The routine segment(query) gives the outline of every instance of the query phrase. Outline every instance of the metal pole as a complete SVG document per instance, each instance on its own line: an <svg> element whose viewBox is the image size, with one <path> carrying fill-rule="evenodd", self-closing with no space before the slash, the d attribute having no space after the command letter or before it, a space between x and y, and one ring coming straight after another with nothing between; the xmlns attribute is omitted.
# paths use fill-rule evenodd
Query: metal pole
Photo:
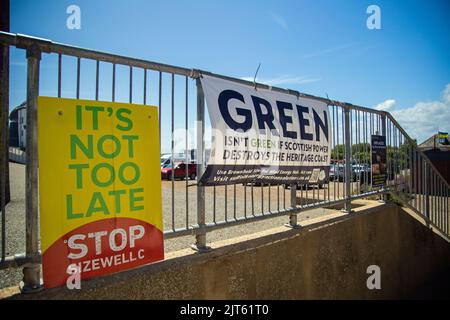
<svg viewBox="0 0 450 320"><path fill-rule="evenodd" d="M9 44L3 43L0 47L1 52L0 69L0 104L1 102L0 111L1 143L0 144L0 173L1 177L0 182L0 188L1 226L2 224L1 231L2 245L1 250L2 262L5 262L6 252L6 211L5 206L10 200L9 158L8 138L9 132L8 120L9 108ZM0 5L0 31L10 32L10 0L1 0Z"/></svg>
<svg viewBox="0 0 450 320"><path fill-rule="evenodd" d="M115 87L116 79L116 64L113 64L112 69L112 102L115 102L115 89L116 85Z"/></svg>
<svg viewBox="0 0 450 320"><path fill-rule="evenodd" d="M80 97L80 76L81 62L81 58L79 57L77 57L77 65L76 82L76 99L79 99Z"/></svg>
<svg viewBox="0 0 450 320"><path fill-rule="evenodd" d="M159 75L159 80L158 95L159 99L158 100L158 117L159 121L158 122L159 130L159 134L160 152L161 150L161 120L162 102L162 73L160 70Z"/></svg>
<svg viewBox="0 0 450 320"><path fill-rule="evenodd" d="M186 172L185 181L186 179L185 186L186 208L186 228L190 227L189 226L189 194L188 190L189 184L188 180L189 170L188 171L189 166L188 155L189 151L188 136L188 119L189 121L188 112L188 102L189 98L188 83L189 79L186 75L185 80L185 155L186 167L185 174ZM191 163L193 160L191 156L191 158Z"/></svg>
<svg viewBox="0 0 450 320"><path fill-rule="evenodd" d="M425 193L424 191L425 203L425 208L424 213L426 217L430 219L430 196L429 192L430 184L430 177L429 168L427 164L422 160L424 163L424 187Z"/></svg>
<svg viewBox="0 0 450 320"><path fill-rule="evenodd" d="M297 185L295 184L291 184L290 187L290 205L291 209L295 209L297 205L297 194L296 189L297 191ZM289 216L289 223L285 226L292 228L299 228L300 226L297 221L297 213L290 213Z"/></svg>
<svg viewBox="0 0 450 320"><path fill-rule="evenodd" d="M351 213L351 184L352 180L351 173L351 146L350 123L350 110L347 108L343 109L344 115L344 121L345 121L344 125L345 135L344 139L345 143L345 189L345 193L346 199L343 211L347 213Z"/></svg>
<svg viewBox="0 0 450 320"><path fill-rule="evenodd" d="M39 91L39 73L41 54L40 48L36 46L32 46L27 49L27 109L26 154L27 152L26 161L26 253L27 257L35 257L39 255L38 228L38 135L37 112L37 102ZM23 273L23 283L22 292L25 293L35 292L42 289L40 274L40 264L32 262L24 266Z"/></svg>
<svg viewBox="0 0 450 320"><path fill-rule="evenodd" d="M100 68L99 64L99 60L97 60L96 63L96 77L95 94L95 100L98 100L99 98L99 68Z"/></svg>
<svg viewBox="0 0 450 320"><path fill-rule="evenodd" d="M171 158L170 162L171 168L171 192L172 224L172 230L175 231L175 184L174 182L175 178L175 174L174 151L174 138L175 124L174 115L175 103L174 90L175 80L175 76L172 72L171 77Z"/></svg>
<svg viewBox="0 0 450 320"><path fill-rule="evenodd" d="M387 116L383 115L381 117L381 135L385 137L386 144L385 149L386 147L386 154L387 152L387 148L386 129L386 117ZM387 198L387 194L386 193L382 193L380 197L380 201L382 202L386 202ZM387 181L387 177L386 175L386 180L384 184L381 189L381 191L384 191L386 188ZM387 159L386 160L387 162Z"/></svg>
<svg viewBox="0 0 450 320"><path fill-rule="evenodd" d="M62 88L61 90L62 76L62 55L60 54L58 54L58 85L57 83L58 90L58 98L61 98ZM97 99L95 100L98 100L98 96Z"/></svg>
<svg viewBox="0 0 450 320"><path fill-rule="evenodd" d="M205 170L205 166L204 162L205 158L204 141L204 123L205 111L204 94L200 79L201 78L196 78L197 96L197 221L199 228L196 232L196 243L190 247L200 253L210 251L210 247L206 246L205 212L205 192L204 187L199 184L201 178Z"/></svg>
<svg viewBox="0 0 450 320"><path fill-rule="evenodd" d="M444 207L444 215L445 229L444 229L446 234L449 235L449 212L448 208L449 196L449 192L448 188L444 185Z"/></svg>
<svg viewBox="0 0 450 320"><path fill-rule="evenodd" d="M7 80L8 77L7 62L9 55L9 49L7 45L0 45L1 53L1 62L2 64L0 73L1 87L1 104L0 109L1 117L0 115L1 122L0 163L0 190L1 228L1 261L4 262L6 257L6 201L7 203L6 191L8 187L6 183L9 163L9 156L7 143L8 127L8 100L9 84Z"/></svg>
<svg viewBox="0 0 450 320"><path fill-rule="evenodd" d="M132 65L130 65L129 72L129 103L132 104L133 90L133 69Z"/></svg>

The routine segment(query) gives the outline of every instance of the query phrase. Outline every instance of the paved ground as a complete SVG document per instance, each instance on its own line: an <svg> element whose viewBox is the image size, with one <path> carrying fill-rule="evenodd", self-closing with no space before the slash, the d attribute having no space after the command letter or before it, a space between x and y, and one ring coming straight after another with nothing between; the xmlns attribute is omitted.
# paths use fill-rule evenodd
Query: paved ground
<svg viewBox="0 0 450 320"><path fill-rule="evenodd" d="M206 188L205 192L206 204L206 222L217 222L241 216L271 212L289 207L290 191L281 186L261 187L256 187L247 186L238 185L229 187ZM196 223L196 191L195 181L187 181L188 185L186 189L186 181L175 181L172 186L172 181L162 181L163 217L165 231L174 228L183 228L187 225L192 225ZM25 252L25 166L18 164L10 163L11 191L11 202L7 205L6 215L7 241L6 252L7 256ZM208 232L207 237L208 241L212 242L244 234L248 234L282 225L288 222L288 217L284 216ZM344 185L336 182L331 184L329 189L297 191L297 202L309 202L313 199L338 198L343 195ZM16 285L21 281L21 270L17 269L0 270L0 288ZM168 252L188 247L195 241L193 235L165 240L165 251ZM320 209L305 211L298 216L299 221L326 214L328 210ZM354 183L353 187L356 192L358 187Z"/></svg>
<svg viewBox="0 0 450 320"><path fill-rule="evenodd" d="M6 212L6 231L7 235L6 240L6 254L7 256L23 252L25 252L25 171L25 166L18 164L10 163L11 202L7 205ZM21 270L15 269L10 269L8 270L0 270L0 288L18 284L21 279Z"/></svg>

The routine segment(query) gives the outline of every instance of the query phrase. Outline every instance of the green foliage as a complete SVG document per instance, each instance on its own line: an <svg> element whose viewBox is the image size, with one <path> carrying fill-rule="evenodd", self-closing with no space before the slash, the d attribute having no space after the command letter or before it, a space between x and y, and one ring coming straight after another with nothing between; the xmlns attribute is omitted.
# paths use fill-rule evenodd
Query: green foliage
<svg viewBox="0 0 450 320"><path fill-rule="evenodd" d="M399 147L395 146L387 146L387 161L389 162L394 159L397 164L402 167L406 167L408 164L409 151L410 145L406 144L403 144ZM352 161L360 163L370 163L371 159L371 145L368 143L361 143L357 144L352 144ZM337 160L345 160L345 144L338 144L332 149L331 154L332 159Z"/></svg>
<svg viewBox="0 0 450 320"><path fill-rule="evenodd" d="M358 144L353 144L352 147L352 160L356 161L360 163L369 163L370 161L370 151L371 151L369 143L360 143ZM332 149L331 154L332 159L336 159L343 160L345 156L345 146L342 144L338 144Z"/></svg>

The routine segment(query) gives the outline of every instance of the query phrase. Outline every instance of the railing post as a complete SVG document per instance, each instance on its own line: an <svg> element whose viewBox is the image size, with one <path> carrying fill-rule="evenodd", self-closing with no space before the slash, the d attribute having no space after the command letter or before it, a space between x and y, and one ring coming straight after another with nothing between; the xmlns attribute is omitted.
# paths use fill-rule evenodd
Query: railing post
<svg viewBox="0 0 450 320"><path fill-rule="evenodd" d="M196 243L190 247L200 253L209 251L211 249L206 244L205 214L205 188L199 184L200 180L205 170L205 160L204 137L204 123L205 113L204 92L201 84L200 77L196 78L197 96L197 146L197 223L199 227L195 234L196 238Z"/></svg>
<svg viewBox="0 0 450 320"><path fill-rule="evenodd" d="M382 114L384 115L381 115L381 134L382 136L386 137L386 115ZM386 202L387 201L387 197L386 193L382 193L380 197L380 201L382 202ZM382 191L384 192L387 186L386 185L388 180L387 173L386 176L386 181L381 190ZM387 152L387 140L385 137L386 144L386 154Z"/></svg>
<svg viewBox="0 0 450 320"><path fill-rule="evenodd" d="M9 156L8 139L9 132L8 126L10 82L9 83L10 67L10 63L9 59L10 55L9 45L1 42L0 47L1 52L0 63L0 120L1 131L0 164L0 193L1 227L1 263L4 263L6 258L6 205L10 200ZM1 0L0 23L0 31L10 32L10 0Z"/></svg>
<svg viewBox="0 0 450 320"><path fill-rule="evenodd" d="M351 172L351 145L350 122L350 112L349 108L344 108L344 125L345 135L344 137L345 147L345 202L343 212L351 213L351 185L352 181Z"/></svg>
<svg viewBox="0 0 450 320"><path fill-rule="evenodd" d="M26 242L26 256L34 258L39 255L38 214L38 135L37 112L37 101L39 93L39 77L41 53L40 48L36 46L32 46L27 49L27 102L26 115L27 119L26 144ZM24 266L23 271L23 282L22 293L35 292L42 289L40 274L40 264L33 262Z"/></svg>
<svg viewBox="0 0 450 320"><path fill-rule="evenodd" d="M290 187L290 206L291 210L295 210L297 205L297 184L291 184ZM295 212L291 212L289 216L289 223L285 226L292 228L299 228L300 226L297 221L297 213Z"/></svg>
<svg viewBox="0 0 450 320"><path fill-rule="evenodd" d="M7 177L9 162L8 160L9 156L7 136L8 136L8 118L9 80L8 82L9 74L9 65L8 61L9 55L9 47L6 45L0 45L1 54L0 77L0 83L1 87L0 100L1 107L0 116L1 124L0 159L0 194L1 226L1 262L4 262L6 257L6 214L5 210L7 199L6 193L7 185Z"/></svg>
<svg viewBox="0 0 450 320"><path fill-rule="evenodd" d="M429 219L431 219L430 214L430 185L431 181L430 176L430 167L426 164L428 163L424 162L424 181L425 181L424 185L425 207L425 216Z"/></svg>

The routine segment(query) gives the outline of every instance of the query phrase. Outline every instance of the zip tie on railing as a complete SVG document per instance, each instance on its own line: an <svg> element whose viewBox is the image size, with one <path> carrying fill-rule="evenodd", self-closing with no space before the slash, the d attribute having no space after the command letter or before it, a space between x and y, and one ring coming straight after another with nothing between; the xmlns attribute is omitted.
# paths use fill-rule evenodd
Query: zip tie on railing
<svg viewBox="0 0 450 320"><path fill-rule="evenodd" d="M331 101L328 95L328 93L326 93L327 98L329 101L328 107L329 106L334 106L334 104L332 100Z"/></svg>
<svg viewBox="0 0 450 320"><path fill-rule="evenodd" d="M192 69L190 72L189 77L191 77L193 79L203 78L202 71L198 69Z"/></svg>
<svg viewBox="0 0 450 320"><path fill-rule="evenodd" d="M297 97L297 101L301 96L303 96L299 91L295 90L287 89L288 93L292 95L294 95Z"/></svg>
<svg viewBox="0 0 450 320"><path fill-rule="evenodd" d="M256 79L258 73L261 65L261 64L260 62L255 73L253 82L254 84L254 89L257 90L257 86Z"/></svg>

